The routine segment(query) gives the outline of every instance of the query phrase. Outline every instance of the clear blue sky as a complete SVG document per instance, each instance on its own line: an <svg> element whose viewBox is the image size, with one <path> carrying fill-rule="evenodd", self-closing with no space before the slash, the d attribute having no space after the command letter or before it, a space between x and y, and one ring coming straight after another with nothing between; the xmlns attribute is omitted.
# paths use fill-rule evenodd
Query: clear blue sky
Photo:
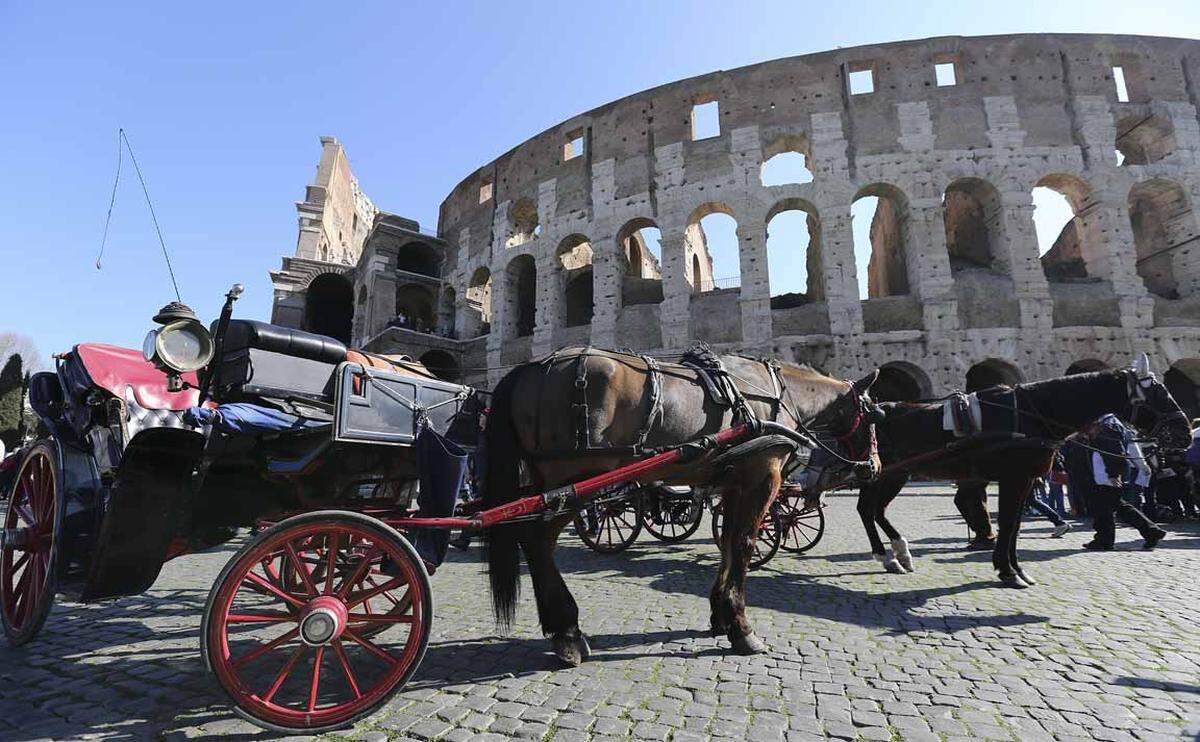
<svg viewBox="0 0 1200 742"><path fill-rule="evenodd" d="M126 127L148 181L186 301L206 317L214 316L225 287L238 280L248 286L239 313L267 318L272 294L267 272L294 248L297 225L294 204L313 174L323 133L342 140L364 187L381 208L415 218L433 229L441 197L471 170L550 125L581 111L642 89L704 72L830 48L948 34L978 35L1028 31L1111 32L1200 37L1200 2L1156 2L1140 8L1130 2L821 2L439 3L100 3L50 4L0 0L0 140L4 148L0 195L0 329L30 334L46 355L87 339L137 346L151 316L171 296L153 230L134 177L123 177L103 271L94 267L115 165L117 127Z"/></svg>

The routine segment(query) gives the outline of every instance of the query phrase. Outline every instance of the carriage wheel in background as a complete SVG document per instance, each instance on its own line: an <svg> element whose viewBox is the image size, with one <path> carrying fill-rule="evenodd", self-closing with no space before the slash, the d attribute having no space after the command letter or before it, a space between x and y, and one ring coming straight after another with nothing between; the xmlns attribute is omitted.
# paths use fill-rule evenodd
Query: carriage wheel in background
<svg viewBox="0 0 1200 742"><path fill-rule="evenodd" d="M3 520L4 536L0 557L0 619L10 646L19 646L31 640L41 629L51 609L57 585L58 547L62 527L63 495L57 452L52 442L42 441L34 445L24 457L15 478Z"/></svg>
<svg viewBox="0 0 1200 742"><path fill-rule="evenodd" d="M646 496L643 505L643 522L647 531L658 540L668 543L682 542L694 534L699 527L703 516L705 500L695 489L687 488L686 492L664 487L653 487L645 490Z"/></svg>
<svg viewBox="0 0 1200 742"><path fill-rule="evenodd" d="M409 542L397 530L363 514L339 511L319 511L290 518L266 530L243 546L224 568L208 598L202 623L201 650L206 664L242 716L265 728L282 732L301 730L314 733L342 728L373 712L407 682L423 657L431 630L432 598L425 566Z"/></svg>
<svg viewBox="0 0 1200 742"><path fill-rule="evenodd" d="M598 553L611 554L623 551L635 542L643 526L642 499L639 493L629 497L607 502L593 502L584 507L575 517L574 526L577 533L587 546Z"/></svg>
<svg viewBox="0 0 1200 742"><path fill-rule="evenodd" d="M805 507L803 496L781 496L779 500L779 514L778 521L781 538L781 548L792 553L804 553L811 549L821 540L825 527L825 516L821 505Z"/></svg>
<svg viewBox="0 0 1200 742"><path fill-rule="evenodd" d="M773 504L771 509L760 525L754 544L754 550L748 566L750 570L757 570L771 560L779 550L781 541L781 535L778 526L779 513L777 504ZM723 512L720 502L713 506L712 525L713 540L720 544L723 527Z"/></svg>

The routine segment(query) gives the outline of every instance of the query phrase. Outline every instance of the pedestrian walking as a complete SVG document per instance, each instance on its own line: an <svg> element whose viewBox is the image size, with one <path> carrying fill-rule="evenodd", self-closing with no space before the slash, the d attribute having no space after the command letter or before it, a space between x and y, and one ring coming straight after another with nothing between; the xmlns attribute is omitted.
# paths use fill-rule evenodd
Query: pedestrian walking
<svg viewBox="0 0 1200 742"><path fill-rule="evenodd" d="M1060 538L1072 529L1071 525L1065 521L1061 515L1047 502L1047 483L1045 477L1034 480L1027 504L1029 508L1049 519L1054 526L1051 536L1055 538Z"/></svg>
<svg viewBox="0 0 1200 742"><path fill-rule="evenodd" d="M1128 429L1112 415L1107 415L1086 428L1087 443L1092 449L1092 471L1093 485L1089 503L1094 521L1095 537L1083 547L1095 551L1112 551L1115 541L1115 517L1119 516L1123 522L1137 529L1144 539L1143 548L1152 549L1166 536L1166 532L1153 523L1138 509L1125 500L1122 495L1131 468L1127 452Z"/></svg>

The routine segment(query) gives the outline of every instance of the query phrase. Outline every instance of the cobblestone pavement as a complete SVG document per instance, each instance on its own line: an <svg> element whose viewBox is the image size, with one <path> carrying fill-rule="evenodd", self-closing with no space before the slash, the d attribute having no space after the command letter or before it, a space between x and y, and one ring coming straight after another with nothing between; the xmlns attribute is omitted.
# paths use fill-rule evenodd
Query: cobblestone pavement
<svg viewBox="0 0 1200 742"><path fill-rule="evenodd" d="M515 737L562 740L621 738L690 740L719 736L753 740L835 738L928 740L979 739L1194 739L1200 735L1200 527L1180 525L1157 551L1143 552L1127 528L1119 551L1097 555L1079 550L1088 535L1082 524L1061 540L1050 539L1046 521L1027 521L1022 553L1039 586L1022 592L997 588L987 554L963 552L964 528L943 488L937 494L907 495L893 506L895 524L911 539L919 572L902 576L885 574L868 557L852 497L830 498L826 538L805 558L782 554L749 579L749 616L772 653L755 657L731 656L724 640L706 636L707 592L717 561L705 527L681 547L662 546L647 536L623 555L595 556L567 537L559 551L594 651L591 661L578 669L556 669L537 630L528 584L513 636L496 637L477 551L454 554L433 579L436 602L433 637L424 663L408 689L344 737L378 740L402 737L458 740ZM148 595L99 606L60 603L36 643L20 650L0 649L0 740L88 736L189 738L225 734L272 738L233 715L199 659L197 631L208 588L232 548L171 562Z"/></svg>

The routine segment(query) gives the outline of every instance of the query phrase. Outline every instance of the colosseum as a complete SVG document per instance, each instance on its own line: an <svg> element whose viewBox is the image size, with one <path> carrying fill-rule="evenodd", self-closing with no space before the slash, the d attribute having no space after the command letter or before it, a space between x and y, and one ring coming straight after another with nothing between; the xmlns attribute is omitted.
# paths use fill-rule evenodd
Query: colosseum
<svg viewBox="0 0 1200 742"><path fill-rule="evenodd" d="M1129 36L1034 34L970 38L950 37L859 47L776 60L663 85L570 117L468 174L442 202L435 235L406 218L380 211L361 190L336 139L325 138L315 181L298 204L300 231L296 252L274 273L274 321L341 337L372 350L412 354L447 376L490 387L508 367L571 343L669 353L701 339L720 349L801 361L844 378L882 367L878 396L897 400L1123 364L1145 351L1183 405L1196 416L1200 368L1200 222L1192 206L1200 197L1200 41ZM1038 192L1061 200L1065 216L1058 238L1040 246L1033 216ZM714 220L724 220L732 257L724 270L715 263ZM856 257L854 219L863 203L872 210ZM789 245L769 237L780 219L793 219Z"/></svg>

